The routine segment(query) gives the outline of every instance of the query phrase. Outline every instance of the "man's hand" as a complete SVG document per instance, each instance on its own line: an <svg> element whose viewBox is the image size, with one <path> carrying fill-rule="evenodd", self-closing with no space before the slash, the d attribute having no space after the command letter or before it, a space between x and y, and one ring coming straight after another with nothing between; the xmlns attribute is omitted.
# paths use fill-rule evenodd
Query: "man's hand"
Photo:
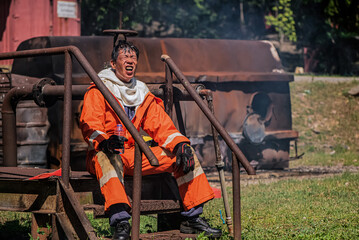
<svg viewBox="0 0 359 240"><path fill-rule="evenodd" d="M128 139L122 136L112 135L111 135L109 139L102 141L99 146L102 151L106 153L119 154L120 152L121 149L123 154L124 149L124 142L128 141Z"/></svg>
<svg viewBox="0 0 359 240"><path fill-rule="evenodd" d="M193 153L191 148L189 144L187 143L179 143L176 147L175 149L177 149L176 154L176 165L178 166L182 165L183 167L183 171L186 175L191 169L193 172L194 168L194 164L195 165Z"/></svg>

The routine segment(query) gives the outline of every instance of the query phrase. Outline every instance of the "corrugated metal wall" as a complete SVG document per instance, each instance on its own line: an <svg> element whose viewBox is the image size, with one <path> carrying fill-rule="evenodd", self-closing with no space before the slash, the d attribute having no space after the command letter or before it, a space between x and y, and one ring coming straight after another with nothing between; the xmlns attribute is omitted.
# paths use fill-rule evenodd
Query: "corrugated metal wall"
<svg viewBox="0 0 359 240"><path fill-rule="evenodd" d="M58 0L0 0L0 52L6 52L15 51L19 44L23 41L30 38L40 36L80 36L81 32L80 25L81 14L80 10L81 8L79 0L68 0L64 1ZM10 60L3 61L0 61L0 65L11 65L12 61Z"/></svg>

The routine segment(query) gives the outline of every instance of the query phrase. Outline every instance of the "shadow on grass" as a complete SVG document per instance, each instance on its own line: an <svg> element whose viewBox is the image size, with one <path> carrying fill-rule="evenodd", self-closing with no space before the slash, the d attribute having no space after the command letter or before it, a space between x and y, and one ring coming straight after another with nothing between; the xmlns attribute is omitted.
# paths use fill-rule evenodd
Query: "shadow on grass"
<svg viewBox="0 0 359 240"><path fill-rule="evenodd" d="M31 228L28 226L24 226L24 222L21 222L24 220L14 220L12 221L8 221L2 224L0 224L0 239L5 240L9 239L26 240L30 239L29 233L31 232Z"/></svg>

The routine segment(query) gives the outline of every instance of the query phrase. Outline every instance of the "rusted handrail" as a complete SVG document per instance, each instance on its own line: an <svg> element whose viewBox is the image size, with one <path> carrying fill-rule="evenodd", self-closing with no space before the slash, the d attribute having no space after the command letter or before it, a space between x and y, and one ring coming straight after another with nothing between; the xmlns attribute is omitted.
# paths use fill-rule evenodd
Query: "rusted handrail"
<svg viewBox="0 0 359 240"><path fill-rule="evenodd" d="M140 225L140 218L141 188L135 188L135 186L141 186L142 182L142 152L137 143L135 143L134 162L133 184L133 189L132 198L133 202L132 211L132 222L131 239L135 240L139 239Z"/></svg>
<svg viewBox="0 0 359 240"><path fill-rule="evenodd" d="M81 52L77 47L73 46L67 46L63 47L58 47L42 49L27 50L14 52L0 53L0 60L16 58L30 57L46 55L58 55L63 54L70 53L74 56L91 79L104 96L105 98L126 127L129 131L137 143L152 165L158 165L158 161L153 153L146 144L124 111L120 106L117 101L110 92L97 75L95 71ZM71 76L66 77L66 67L69 68L69 67L65 61L65 78L70 79L67 81L73 81ZM66 123L70 127L70 122L68 123L64 120L64 127ZM69 57L65 57L65 60L70 61ZM69 169L64 169L63 167L63 171L69 171ZM63 161L69 161L69 159L63 159ZM68 172L63 175L68 176ZM68 146L68 151L70 150L70 146ZM68 98L66 94L65 93L65 98ZM71 100L69 101L71 105ZM68 108L71 109L71 106ZM3 126L4 129L4 123Z"/></svg>
<svg viewBox="0 0 359 240"><path fill-rule="evenodd" d="M71 151L70 147L71 137L71 117L72 111L71 113L72 105L72 61L70 52L67 50L64 52L65 56L64 82L64 96L63 119L63 123L62 144L63 148L62 149L62 176L65 186L69 187L70 169L70 157Z"/></svg>
<svg viewBox="0 0 359 240"><path fill-rule="evenodd" d="M241 239L241 203L240 198L241 200L240 189L240 171L239 164L234 153L232 151L232 180L233 200L233 211L234 217L233 215L234 233L234 239L237 240Z"/></svg>
<svg viewBox="0 0 359 240"><path fill-rule="evenodd" d="M239 148L221 124L212 113L208 107L203 101L193 88L190 83L184 75L179 69L173 61L168 55L162 55L161 60L165 62L170 68L176 76L178 80L182 83L185 88L211 123L216 129L223 139L239 160L249 175L255 175L255 171Z"/></svg>
<svg viewBox="0 0 359 240"><path fill-rule="evenodd" d="M165 105L165 110L168 115L172 118L173 99L173 83L172 72L167 64L165 67L165 76L166 82L164 95Z"/></svg>
<svg viewBox="0 0 359 240"><path fill-rule="evenodd" d="M233 225L232 221L230 208L229 204L227 191L225 182L224 169L224 164L221 153L219 145L218 133L212 124L211 123L211 128L213 137L214 149L215 147L216 160L215 164L219 175L220 182L222 193L222 195L224 206L226 217L226 222L230 236L231 235L232 237L233 233ZM205 98L207 101L208 106L214 116L213 96L212 91L208 89L206 89L201 91L206 92Z"/></svg>

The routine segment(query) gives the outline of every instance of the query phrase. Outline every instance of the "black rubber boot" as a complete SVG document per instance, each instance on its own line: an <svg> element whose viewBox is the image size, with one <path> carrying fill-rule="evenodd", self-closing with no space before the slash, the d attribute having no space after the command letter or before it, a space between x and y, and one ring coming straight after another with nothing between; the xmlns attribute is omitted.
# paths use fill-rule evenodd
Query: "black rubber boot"
<svg viewBox="0 0 359 240"><path fill-rule="evenodd" d="M112 239L117 240L126 240L130 239L130 235L131 227L129 223L127 222L118 222L115 227L115 231Z"/></svg>
<svg viewBox="0 0 359 240"><path fill-rule="evenodd" d="M219 229L211 228L209 225L203 218L198 217L196 218L189 219L187 220L182 222L180 226L180 232L183 233L194 234L198 234L202 232L205 232L205 235L209 237L215 238L219 238L222 234L221 230Z"/></svg>

